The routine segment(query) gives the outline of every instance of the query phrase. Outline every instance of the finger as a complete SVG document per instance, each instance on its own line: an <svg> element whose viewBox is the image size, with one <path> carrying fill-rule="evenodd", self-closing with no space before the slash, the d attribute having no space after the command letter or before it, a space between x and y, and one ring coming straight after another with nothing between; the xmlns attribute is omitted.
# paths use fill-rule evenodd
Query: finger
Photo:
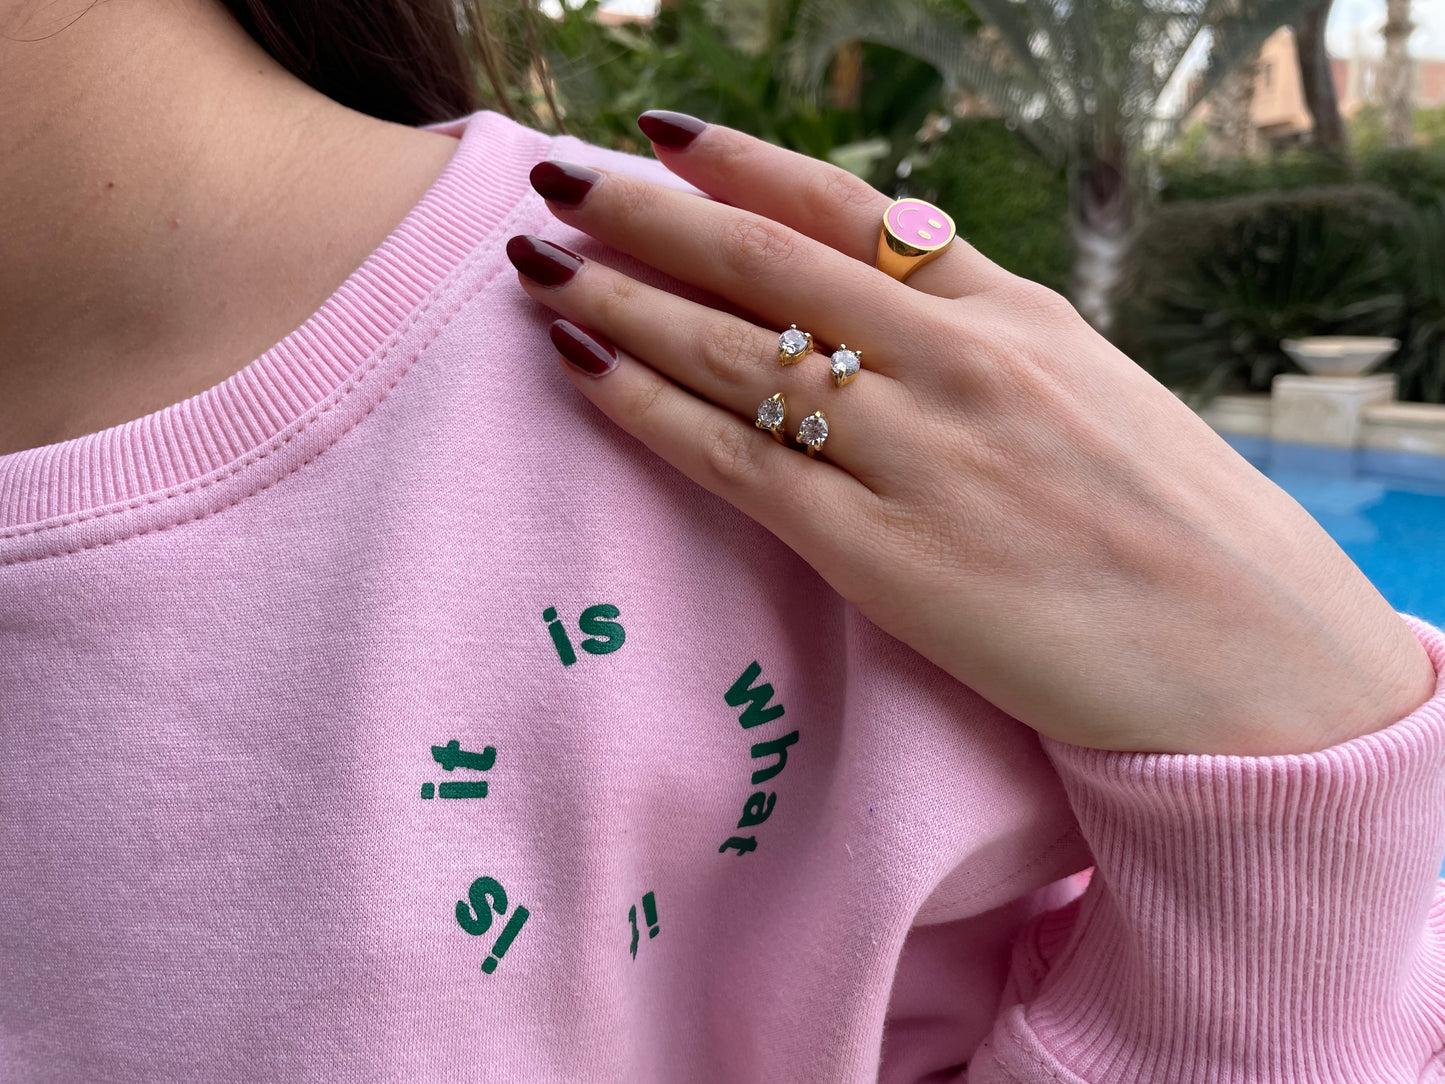
<svg viewBox="0 0 1445 1084"><path fill-rule="evenodd" d="M767 326L785 327L794 323L828 343L844 342L867 351L870 357L902 362L901 347L915 337L928 305L939 303L790 228L757 215L623 173L604 172L564 163L542 162L532 170L532 183L560 220L684 282L691 283L755 315Z"/></svg>
<svg viewBox="0 0 1445 1084"><path fill-rule="evenodd" d="M639 118L639 127L652 142L660 162L681 178L719 200L786 225L855 259L874 266L883 214L892 200L846 170L784 149L724 126L707 124L684 114L650 110ZM960 238L937 258L908 276L907 285L919 291L952 298L985 291L1016 278Z"/></svg>
<svg viewBox="0 0 1445 1084"><path fill-rule="evenodd" d="M592 333L564 319L553 323L551 335L570 381L610 419L695 482L724 499L772 532L830 581L842 570L835 567L839 538L855 537L875 499L867 488L835 465L785 446L731 412L700 399Z"/></svg>
<svg viewBox="0 0 1445 1084"><path fill-rule="evenodd" d="M795 441L802 419L821 409L830 432L820 453L877 491L885 490L898 424L910 411L899 383L876 371L861 371L841 389L835 384L827 357L815 352L786 367L779 361L779 333L646 284L543 239L524 235L509 239L506 248L527 294L575 324L583 325L688 390L748 420L756 419L761 403L777 392L783 395L784 434Z"/></svg>

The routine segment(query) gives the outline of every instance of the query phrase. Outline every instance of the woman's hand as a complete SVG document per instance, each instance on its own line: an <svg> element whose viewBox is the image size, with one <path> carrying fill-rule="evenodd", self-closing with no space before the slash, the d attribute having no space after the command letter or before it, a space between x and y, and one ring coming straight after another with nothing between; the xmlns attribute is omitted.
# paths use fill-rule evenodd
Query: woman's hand
<svg viewBox="0 0 1445 1084"><path fill-rule="evenodd" d="M723 300L750 320L678 297L530 238L508 244L527 292L566 319L552 333L565 356L611 358L578 324L620 348L615 366L597 379L568 366L575 387L654 452L773 531L868 617L1017 719L1058 740L1105 749L1259 755L1314 751L1385 726L1410 713L1434 693L1435 671L1412 632L1317 523L1168 391L1097 335L1058 294L1007 273L961 241L903 285L871 266L887 198L846 172L715 125L682 142L697 122L667 114L647 126L676 148L657 146L661 161L718 203L628 176L543 163L533 181L561 221ZM822 355L780 367L777 335L792 323L812 334ZM760 402L781 390L787 402L786 447L753 424ZM863 372L841 389L829 377L827 353L842 343L862 352ZM792 442L801 418L823 410L830 432L816 459Z"/></svg>

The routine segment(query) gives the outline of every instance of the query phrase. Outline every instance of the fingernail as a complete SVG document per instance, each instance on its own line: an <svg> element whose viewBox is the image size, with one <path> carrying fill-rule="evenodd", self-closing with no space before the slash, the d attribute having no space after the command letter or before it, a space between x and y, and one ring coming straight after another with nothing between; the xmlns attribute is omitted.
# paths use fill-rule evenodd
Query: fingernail
<svg viewBox="0 0 1445 1084"><path fill-rule="evenodd" d="M653 143L670 150L683 150L707 127L706 122L692 116L678 112L662 110L649 110L639 116L637 123L644 135Z"/></svg>
<svg viewBox="0 0 1445 1084"><path fill-rule="evenodd" d="M616 349L609 343L592 333L566 320L557 320L550 327L550 337L555 347L568 363L586 375L597 377L607 374L616 367L618 359Z"/></svg>
<svg viewBox="0 0 1445 1084"><path fill-rule="evenodd" d="M530 172L530 178L533 188L546 200L568 207L579 207L601 176L600 172L581 165L548 160L537 164Z"/></svg>
<svg viewBox="0 0 1445 1084"><path fill-rule="evenodd" d="M582 258L563 247L531 235L518 235L510 238L506 245L506 253L515 268L522 274L537 284L548 287L560 286L570 281L583 264Z"/></svg>

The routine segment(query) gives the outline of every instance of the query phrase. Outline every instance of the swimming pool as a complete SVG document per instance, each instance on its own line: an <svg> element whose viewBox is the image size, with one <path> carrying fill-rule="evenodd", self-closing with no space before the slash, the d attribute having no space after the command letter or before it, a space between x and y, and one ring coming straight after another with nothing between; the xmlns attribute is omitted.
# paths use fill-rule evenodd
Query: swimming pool
<svg viewBox="0 0 1445 1084"><path fill-rule="evenodd" d="M1264 438L1224 435L1228 443L1310 512L1394 607L1445 629L1445 457L1352 451L1275 443Z"/></svg>

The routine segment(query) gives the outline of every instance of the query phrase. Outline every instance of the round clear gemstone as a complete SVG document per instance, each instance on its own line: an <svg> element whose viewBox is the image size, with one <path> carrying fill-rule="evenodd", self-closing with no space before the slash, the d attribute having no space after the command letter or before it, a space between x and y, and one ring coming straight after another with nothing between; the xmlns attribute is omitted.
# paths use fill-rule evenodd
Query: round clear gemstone
<svg viewBox="0 0 1445 1084"><path fill-rule="evenodd" d="M828 424L821 413L815 413L803 419L799 427L798 439L801 443L816 447L821 445L826 439L828 435Z"/></svg>
<svg viewBox="0 0 1445 1084"><path fill-rule="evenodd" d="M830 368L834 376L841 378L851 377L860 371L860 361L858 355L853 350L839 349L832 354Z"/></svg>
<svg viewBox="0 0 1445 1084"><path fill-rule="evenodd" d="M779 344L783 353L790 357L800 356L808 350L808 340L805 333L794 328L790 328L780 335Z"/></svg>
<svg viewBox="0 0 1445 1084"><path fill-rule="evenodd" d="M781 424L784 418L784 404L777 400L770 398L760 403L757 413L757 423L764 428L770 429Z"/></svg>

